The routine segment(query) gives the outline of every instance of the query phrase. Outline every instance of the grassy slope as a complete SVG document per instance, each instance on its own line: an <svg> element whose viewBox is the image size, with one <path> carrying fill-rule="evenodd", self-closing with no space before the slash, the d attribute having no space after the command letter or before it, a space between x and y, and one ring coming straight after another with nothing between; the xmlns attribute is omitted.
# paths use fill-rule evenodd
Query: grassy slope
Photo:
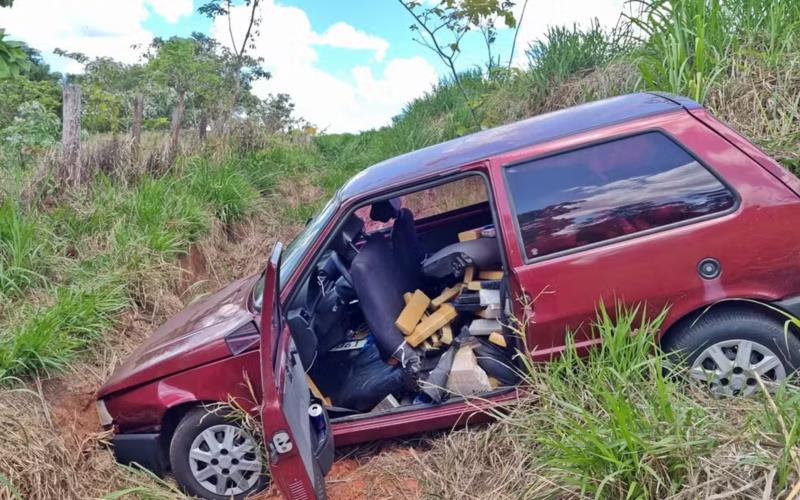
<svg viewBox="0 0 800 500"><path fill-rule="evenodd" d="M62 371L112 329L125 310L157 318L165 309L163 289L174 289L181 276L175 260L217 228L258 215L271 221L269 232L277 232L277 226L301 222L346 179L365 166L386 158L463 134L475 128L464 102L454 87L444 82L424 97L412 102L391 127L355 135L320 136L310 146L280 142L265 150L216 162L199 157L185 158L166 174L127 182L101 175L83 192L47 198L47 202L28 209L18 201L26 175L6 176L1 183L8 194L0 204L0 380ZM736 0L723 9L715 2L681 1L651 3L637 32L647 39L638 43L596 27L586 32L564 29L552 29L547 40L533 48L533 66L527 71L500 72L489 80L473 73L464 79L471 95L475 97L482 126L491 126L584 101L649 87L693 95L792 169L798 167L798 105L800 101L800 42L797 38L800 8L794 1ZM590 492L606 477L608 491L661 495L674 490L675 462L702 465L703 450L687 452L686 440L659 452L657 468L650 466L654 428L635 426L655 414L632 408L633 438L643 438L646 446L624 451L621 464L610 459L579 462L574 451L587 446L558 450L536 430L543 422L524 422L525 411L497 426L491 443L504 443L506 452L520 453L521 443L531 443L560 460L532 460L523 448L524 479L561 478ZM491 458L485 438L458 435L438 442L430 456L454 456L463 452L450 443L477 446ZM580 408L589 408L587 400L567 390L558 396ZM671 402L689 400L670 384L666 389ZM588 418L586 414L567 415L553 409L545 415L555 418ZM424 481L427 491L458 492L438 489L449 483ZM775 473L778 488L786 486L786 467ZM703 427L703 419L675 431ZM596 433L609 432L621 429L600 426ZM425 471L436 470L436 464L427 460ZM607 397L591 388L590 398ZM634 406L652 404L632 398ZM627 388L636 391L635 377ZM608 470L621 471L609 478ZM298 198L286 204L286 196ZM268 197L276 193L280 202Z"/></svg>

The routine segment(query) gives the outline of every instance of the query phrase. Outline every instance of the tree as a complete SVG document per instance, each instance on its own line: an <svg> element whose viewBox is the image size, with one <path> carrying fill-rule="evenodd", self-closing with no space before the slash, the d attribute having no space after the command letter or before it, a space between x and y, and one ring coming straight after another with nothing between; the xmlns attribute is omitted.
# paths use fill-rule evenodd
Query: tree
<svg viewBox="0 0 800 500"><path fill-rule="evenodd" d="M132 113L134 99L144 81L144 68L139 64L125 64L106 57L99 57L92 59L80 52L70 52L56 47L55 54L72 59L83 66L83 73L68 76L67 80L82 87L83 110L82 127L89 132L118 132L127 127Z"/></svg>
<svg viewBox="0 0 800 500"><path fill-rule="evenodd" d="M12 123L0 131L0 141L5 152L10 155L14 162L24 166L28 159L36 156L57 142L60 129L60 118L35 100L22 103L19 107Z"/></svg>
<svg viewBox="0 0 800 500"><path fill-rule="evenodd" d="M57 72L52 72L49 65L42 59L40 51L25 44L22 49L26 54L29 63L27 67L21 69L20 75L25 77L32 81L51 81L57 84L61 79L61 74Z"/></svg>
<svg viewBox="0 0 800 500"><path fill-rule="evenodd" d="M476 112L476 108L465 89L456 65L456 61L461 52L461 44L464 37L474 29L482 32L488 53L488 67L490 71L497 63L492 52L492 46L496 40L496 19L502 19L506 26L512 28L517 26L512 10L515 4L510 0L440 0L432 5L428 2L417 0L398 0L414 19L414 23L410 27L415 41L434 52L450 71L453 82L458 88L467 105L475 125L481 127Z"/></svg>
<svg viewBox="0 0 800 500"><path fill-rule="evenodd" d="M270 95L265 99L259 102L257 108L257 113L264 127L271 133L284 132L288 132L307 123L301 118L294 117L294 111L295 105L288 94L282 93L274 95Z"/></svg>
<svg viewBox="0 0 800 500"><path fill-rule="evenodd" d="M152 46L153 51L147 55L148 61L148 68L155 79L171 88L177 95L177 103L173 111L170 132L170 137L166 151L167 166L173 163L176 156L180 130L182 125L187 94L193 91L200 91L204 88L218 84L219 72L216 61L205 52L196 41L190 38L173 37L168 40L155 39Z"/></svg>
<svg viewBox="0 0 800 500"><path fill-rule="evenodd" d="M25 69L29 64L28 58L23 48L24 44L18 41L13 41L5 39L5 30L0 28L0 79L10 78L19 75L21 70Z"/></svg>
<svg viewBox="0 0 800 500"><path fill-rule="evenodd" d="M258 79L271 77L269 73L262 68L263 58L253 57L247 53L255 49L255 40L258 36L261 19L259 7L261 0L245 0L244 5L250 8L247 26L240 43L237 42L232 25L232 9L235 5L232 0L212 0L198 8L198 12L213 20L220 17L225 17L227 22L229 38L229 44L220 44L219 46L226 61L226 69L232 80L232 91L230 95L226 119L234 115L243 88L249 90L251 83Z"/></svg>
<svg viewBox="0 0 800 500"><path fill-rule="evenodd" d="M11 125L21 105L28 102L36 101L47 111L57 116L61 116L61 88L57 83L49 80L33 81L22 76L12 78L0 79L0 125L0 130Z"/></svg>
<svg viewBox="0 0 800 500"><path fill-rule="evenodd" d="M204 140L211 121L224 116L228 113L229 100L234 88L234 80L231 68L231 61L221 49L219 43L214 39L202 33L194 32L191 36L198 46L204 57L213 62L217 74L203 85L195 89L188 102L187 113L189 120L197 126L199 139ZM222 120L216 120L218 125Z"/></svg>

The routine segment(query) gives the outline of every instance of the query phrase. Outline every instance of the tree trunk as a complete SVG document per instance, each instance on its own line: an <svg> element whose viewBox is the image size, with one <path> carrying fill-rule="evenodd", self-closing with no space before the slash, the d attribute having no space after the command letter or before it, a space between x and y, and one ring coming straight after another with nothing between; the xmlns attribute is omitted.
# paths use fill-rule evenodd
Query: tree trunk
<svg viewBox="0 0 800 500"><path fill-rule="evenodd" d="M241 89L241 65L236 70L234 77L234 88L233 88L231 104L230 108L229 119L233 118L240 93Z"/></svg>
<svg viewBox="0 0 800 500"><path fill-rule="evenodd" d="M141 129L143 118L144 97L141 93L135 96L131 128L131 132L132 148L135 156L138 156L141 134Z"/></svg>
<svg viewBox="0 0 800 500"><path fill-rule="evenodd" d="M62 152L59 179L67 185L78 186L82 180L82 172L80 142L81 116L81 88L76 85L64 85L63 92L62 141Z"/></svg>
<svg viewBox="0 0 800 500"><path fill-rule="evenodd" d="M206 112L202 112L199 118L198 131L198 135L200 142L205 141L207 133L208 123L208 117Z"/></svg>
<svg viewBox="0 0 800 500"><path fill-rule="evenodd" d="M177 155L177 151L179 142L179 137L185 106L185 91L181 91L179 94L178 102L175 109L173 110L170 136L166 154L166 163L165 168L169 168L174 162Z"/></svg>
<svg viewBox="0 0 800 500"><path fill-rule="evenodd" d="M241 66L238 66L234 72L234 77L233 88L230 97L230 103L228 108L220 119L218 132L220 136L226 134L230 129L230 124L235 112L241 89L241 74L240 76Z"/></svg>

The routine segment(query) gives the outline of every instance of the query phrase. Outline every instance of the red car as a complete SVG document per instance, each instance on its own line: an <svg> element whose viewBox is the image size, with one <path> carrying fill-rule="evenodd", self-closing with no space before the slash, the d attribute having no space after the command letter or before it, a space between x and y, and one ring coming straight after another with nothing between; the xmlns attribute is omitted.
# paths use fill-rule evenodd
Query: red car
<svg viewBox="0 0 800 500"><path fill-rule="evenodd" d="M324 475L332 464L334 443L342 445L451 427L477 413L474 404L440 389L471 376L468 392L496 402L516 397L515 351L523 346L507 327L509 316L523 317L517 297L535 297L526 341L530 357L544 362L564 349L566 329L577 332L579 348L593 345L590 327L598 301L644 303L651 312L670 307L660 338L665 351L685 353L691 374L717 392L732 395L752 393L756 375L779 382L800 366L800 344L793 332L785 338L781 311L800 314L800 256L792 243L800 240L800 181L696 103L671 95L639 93L586 104L470 135L393 158L363 170L344 185L296 239L284 249L278 243L263 273L245 278L192 305L163 325L119 368L97 394L101 423L116 430L113 445L119 462L136 462L158 472L170 470L187 493L207 498L240 498L264 486L263 466L268 462L274 483L287 498L324 497ZM226 416L208 414L207 405L233 400L261 419L269 457L261 455L253 437ZM406 331L401 319L416 297L430 297Z"/></svg>

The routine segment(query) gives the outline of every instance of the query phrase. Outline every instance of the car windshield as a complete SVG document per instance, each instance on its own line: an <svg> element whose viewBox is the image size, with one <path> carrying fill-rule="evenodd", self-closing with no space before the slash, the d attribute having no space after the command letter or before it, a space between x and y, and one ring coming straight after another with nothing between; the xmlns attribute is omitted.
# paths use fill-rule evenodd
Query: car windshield
<svg viewBox="0 0 800 500"><path fill-rule="evenodd" d="M306 226L296 238L284 249L281 260L279 277L281 288L286 283L312 242L317 238L320 232L326 225L338 208L339 204L338 196L334 196L319 213L310 219ZM264 277L263 272L253 289L252 296L253 307L260 312L263 301Z"/></svg>

